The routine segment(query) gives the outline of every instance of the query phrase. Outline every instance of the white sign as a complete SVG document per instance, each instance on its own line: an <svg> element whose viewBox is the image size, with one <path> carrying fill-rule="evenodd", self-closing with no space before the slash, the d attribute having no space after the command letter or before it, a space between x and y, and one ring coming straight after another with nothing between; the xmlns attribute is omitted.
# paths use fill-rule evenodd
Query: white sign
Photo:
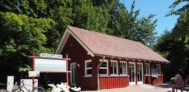
<svg viewBox="0 0 189 92"><path fill-rule="evenodd" d="M32 89L33 89L32 85L33 87L32 83L33 85L32 80L33 79L21 79L20 82L21 90L23 90L23 92L33 92ZM36 89L38 86L38 79L35 79L34 82L34 86ZM34 89L34 92L37 92L37 88L35 91Z"/></svg>
<svg viewBox="0 0 189 92"><path fill-rule="evenodd" d="M35 71L46 72L66 72L66 60L60 60L50 59L46 59L36 58L35 61Z"/></svg>
<svg viewBox="0 0 189 92"><path fill-rule="evenodd" d="M14 76L7 76L7 92L12 92L14 85Z"/></svg>
<svg viewBox="0 0 189 92"><path fill-rule="evenodd" d="M62 58L63 56L59 54L52 54L44 53L40 53L41 58L42 57L46 57L57 58Z"/></svg>
<svg viewBox="0 0 189 92"><path fill-rule="evenodd" d="M28 74L29 77L39 77L40 76L40 72L38 71L29 71Z"/></svg>

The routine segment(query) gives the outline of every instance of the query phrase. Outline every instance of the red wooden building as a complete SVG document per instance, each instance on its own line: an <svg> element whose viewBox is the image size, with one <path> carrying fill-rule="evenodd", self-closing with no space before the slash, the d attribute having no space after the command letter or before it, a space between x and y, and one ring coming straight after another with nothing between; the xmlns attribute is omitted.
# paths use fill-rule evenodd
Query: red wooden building
<svg viewBox="0 0 189 92"><path fill-rule="evenodd" d="M92 31L74 27L68 26L63 36L59 45L56 53L66 55L67 52L71 60L69 63L69 68L71 72L69 76L71 85L75 84L83 89L91 90L106 89L115 88L126 87L130 85L155 84L159 84L163 83L162 65L170 62L155 52L151 49L139 42L121 38L100 33Z"/></svg>

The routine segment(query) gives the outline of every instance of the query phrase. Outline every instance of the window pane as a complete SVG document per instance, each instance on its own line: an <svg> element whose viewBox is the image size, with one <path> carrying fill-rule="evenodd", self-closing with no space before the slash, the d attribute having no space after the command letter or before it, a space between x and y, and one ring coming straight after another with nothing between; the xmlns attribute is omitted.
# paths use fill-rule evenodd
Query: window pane
<svg viewBox="0 0 189 92"><path fill-rule="evenodd" d="M100 74L107 74L107 69L101 69L99 70Z"/></svg>
<svg viewBox="0 0 189 92"><path fill-rule="evenodd" d="M147 65L148 64L144 64L145 72L146 75L147 73L147 68L148 70Z"/></svg>
<svg viewBox="0 0 189 92"><path fill-rule="evenodd" d="M144 64L144 68L145 74L146 75L150 74L150 68L149 64Z"/></svg>
<svg viewBox="0 0 189 92"><path fill-rule="evenodd" d="M126 65L124 64L123 68L122 66L123 73L121 74L126 74Z"/></svg>
<svg viewBox="0 0 189 92"><path fill-rule="evenodd" d="M100 67L107 67L107 62L103 62L103 64L102 62Z"/></svg>
<svg viewBox="0 0 189 92"><path fill-rule="evenodd" d="M123 69L121 65L120 66L120 74L123 74Z"/></svg>
<svg viewBox="0 0 189 92"><path fill-rule="evenodd" d="M92 74L92 69L88 69L87 72L87 74Z"/></svg>
<svg viewBox="0 0 189 92"><path fill-rule="evenodd" d="M115 62L114 69L114 74L117 74L117 64Z"/></svg>
<svg viewBox="0 0 189 92"><path fill-rule="evenodd" d="M110 74L118 74L117 71L118 69L117 64L119 63L115 62L111 62L110 70Z"/></svg>
<svg viewBox="0 0 189 92"><path fill-rule="evenodd" d="M114 74L117 74L117 67L114 67Z"/></svg>
<svg viewBox="0 0 189 92"><path fill-rule="evenodd" d="M120 63L120 74L126 74L126 63L122 63L124 62Z"/></svg>
<svg viewBox="0 0 189 92"><path fill-rule="evenodd" d="M113 74L113 65L111 63L110 70L110 74Z"/></svg>
<svg viewBox="0 0 189 92"><path fill-rule="evenodd" d="M87 68L92 67L92 62L87 62L87 67L89 67Z"/></svg>
<svg viewBox="0 0 189 92"><path fill-rule="evenodd" d="M161 74L161 68L160 64L157 64L157 70L158 74Z"/></svg>

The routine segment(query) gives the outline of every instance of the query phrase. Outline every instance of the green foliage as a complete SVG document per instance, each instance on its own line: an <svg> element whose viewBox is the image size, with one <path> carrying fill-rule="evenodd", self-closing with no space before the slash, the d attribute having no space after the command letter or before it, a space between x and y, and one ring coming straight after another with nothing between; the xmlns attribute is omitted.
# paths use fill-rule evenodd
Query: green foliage
<svg viewBox="0 0 189 92"><path fill-rule="evenodd" d="M169 14L168 15L168 16L173 15L180 15L185 12L189 11L189 0L175 0L171 6L169 7L171 10ZM185 3L181 8L177 9L176 8L179 4L183 3L181 4ZM176 9L176 10L175 11L175 9Z"/></svg>
<svg viewBox="0 0 189 92"><path fill-rule="evenodd" d="M47 34L48 30L51 30L53 25L55 25L55 23L52 19L48 18L40 18L38 19L30 17L25 15L12 13L13 12L0 12L0 26L1 24L0 30L1 28L0 35L0 47L1 51L0 55L1 61L0 59L1 66L5 66L0 68L2 75L12 74L17 75L18 75L19 67L25 64L29 64L27 57L31 54L34 48L35 48L36 53L38 54L41 52L47 52L51 53L53 52L52 48L47 48L46 46L47 42L47 38L45 34L46 32ZM5 70L6 72L7 73L3 74Z"/></svg>
<svg viewBox="0 0 189 92"><path fill-rule="evenodd" d="M3 45L1 48L6 52L19 52L23 55L26 56L30 53L32 52L33 48L36 48L36 52L46 51L47 52L51 52L51 49L45 47L44 45L46 45L47 38L45 34L47 31L52 29L51 25L52 26L56 24L55 23L52 19L47 18L45 19L41 18L37 19L23 15L22 15L9 12L4 13L2 12L0 13L1 19L1 25L4 25L2 26L1 27L1 41ZM28 51L28 53L22 53L22 50L23 52Z"/></svg>
<svg viewBox="0 0 189 92"><path fill-rule="evenodd" d="M173 34L176 34L174 35L175 39L179 40L183 40L185 43L189 43L189 11L184 13L179 17L179 18L177 23L173 30Z"/></svg>
<svg viewBox="0 0 189 92"><path fill-rule="evenodd" d="M165 34L161 36L159 40L158 41L157 46L156 44L155 49L159 52L171 62L170 64L166 65L164 69L165 69L164 72L165 77L164 79L168 81L168 80L176 74L179 73L183 75L183 76L187 76L185 75L188 74L189 71L188 70L189 63L188 62L188 57L189 51L184 49L186 48L184 41L179 41L174 39L173 34L172 32L165 32Z"/></svg>
<svg viewBox="0 0 189 92"><path fill-rule="evenodd" d="M28 65L27 65L22 66L24 67L20 66L18 71L21 72L26 72L27 74L27 72L32 70L32 68Z"/></svg>
<svg viewBox="0 0 189 92"><path fill-rule="evenodd" d="M168 80L176 74L178 73L182 74L183 77L187 76L189 73L189 0L175 0L171 6L170 7L171 11L168 15L168 16L175 15L179 15L179 19L178 19L176 24L172 30L170 31L165 31L165 32L159 39L156 46L153 48L155 49L170 61L171 61L171 63L165 67L164 73L166 77L163 79ZM185 3L181 8L177 9L176 8L180 3Z"/></svg>
<svg viewBox="0 0 189 92"><path fill-rule="evenodd" d="M92 1L84 0L74 0L73 7L73 13L75 14L73 26L79 27L82 28L89 29L94 31L103 32L101 33L106 33L108 21L109 19L108 9L104 8L98 7L93 6L93 2Z"/></svg>
<svg viewBox="0 0 189 92"><path fill-rule="evenodd" d="M151 46L154 44L156 38L155 35L156 34L155 29L157 20L153 20L154 15L150 15L147 17L138 18L139 14L140 11L138 10L134 11L134 6L135 2L133 2L130 13L127 9L126 9L124 5L119 3L116 3L112 9L112 10L109 11L111 15L111 17L108 26L108 30L107 32L108 34L117 36L141 42L146 45Z"/></svg>
<svg viewBox="0 0 189 92"><path fill-rule="evenodd" d="M164 79L168 80L173 76L178 73L182 74L183 76L184 77L188 75L189 73L189 37L189 14L188 12L184 12L186 13L181 14L178 20L176 25L175 26L172 31L167 31L162 35L158 41L157 45L155 47L157 51L158 51L170 61L172 62L170 64L165 67L167 67L164 74L165 74L166 78Z"/></svg>

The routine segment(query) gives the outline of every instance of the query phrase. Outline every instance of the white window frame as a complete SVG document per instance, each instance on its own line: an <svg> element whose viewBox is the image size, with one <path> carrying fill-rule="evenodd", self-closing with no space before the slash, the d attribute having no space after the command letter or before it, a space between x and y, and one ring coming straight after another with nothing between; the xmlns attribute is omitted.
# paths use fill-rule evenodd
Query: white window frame
<svg viewBox="0 0 189 92"><path fill-rule="evenodd" d="M123 67L125 64L126 68L126 74L121 74L120 72L120 76L127 76L128 74L127 66L127 62L125 61L120 61L120 63L118 64L120 64L119 68L120 70L122 65ZM123 71L123 70L122 69L122 71Z"/></svg>
<svg viewBox="0 0 189 92"><path fill-rule="evenodd" d="M145 76L149 76L150 74L150 64L148 63L144 63L144 64L145 73L144 71ZM148 70L148 73L146 75L146 70ZM147 65L147 68L145 68L146 67Z"/></svg>
<svg viewBox="0 0 189 92"><path fill-rule="evenodd" d="M158 75L161 75L161 64L156 64L157 72Z"/></svg>
<svg viewBox="0 0 189 92"><path fill-rule="evenodd" d="M92 64L92 60L90 58L89 60L85 60L85 77L92 77L92 73L91 74L87 74L87 70L90 70L90 68L92 72L92 66L91 67L87 67L87 63L91 62L90 63Z"/></svg>
<svg viewBox="0 0 189 92"><path fill-rule="evenodd" d="M101 59L98 61L102 62L106 62L107 66L106 64L107 67L99 67L99 73L101 77L106 76L108 76L109 70L109 66L107 58L106 60L105 58L104 61L103 60L103 59ZM100 74L100 69L104 69L108 72L105 74Z"/></svg>
<svg viewBox="0 0 189 92"><path fill-rule="evenodd" d="M113 73L112 75L110 70L110 75L113 76L118 76L118 61L114 60L110 60L110 68L112 65L112 63L116 63L117 65L116 64L117 68L116 66L117 70L117 71L116 75L114 70L113 68ZM114 69L114 66L113 67Z"/></svg>

